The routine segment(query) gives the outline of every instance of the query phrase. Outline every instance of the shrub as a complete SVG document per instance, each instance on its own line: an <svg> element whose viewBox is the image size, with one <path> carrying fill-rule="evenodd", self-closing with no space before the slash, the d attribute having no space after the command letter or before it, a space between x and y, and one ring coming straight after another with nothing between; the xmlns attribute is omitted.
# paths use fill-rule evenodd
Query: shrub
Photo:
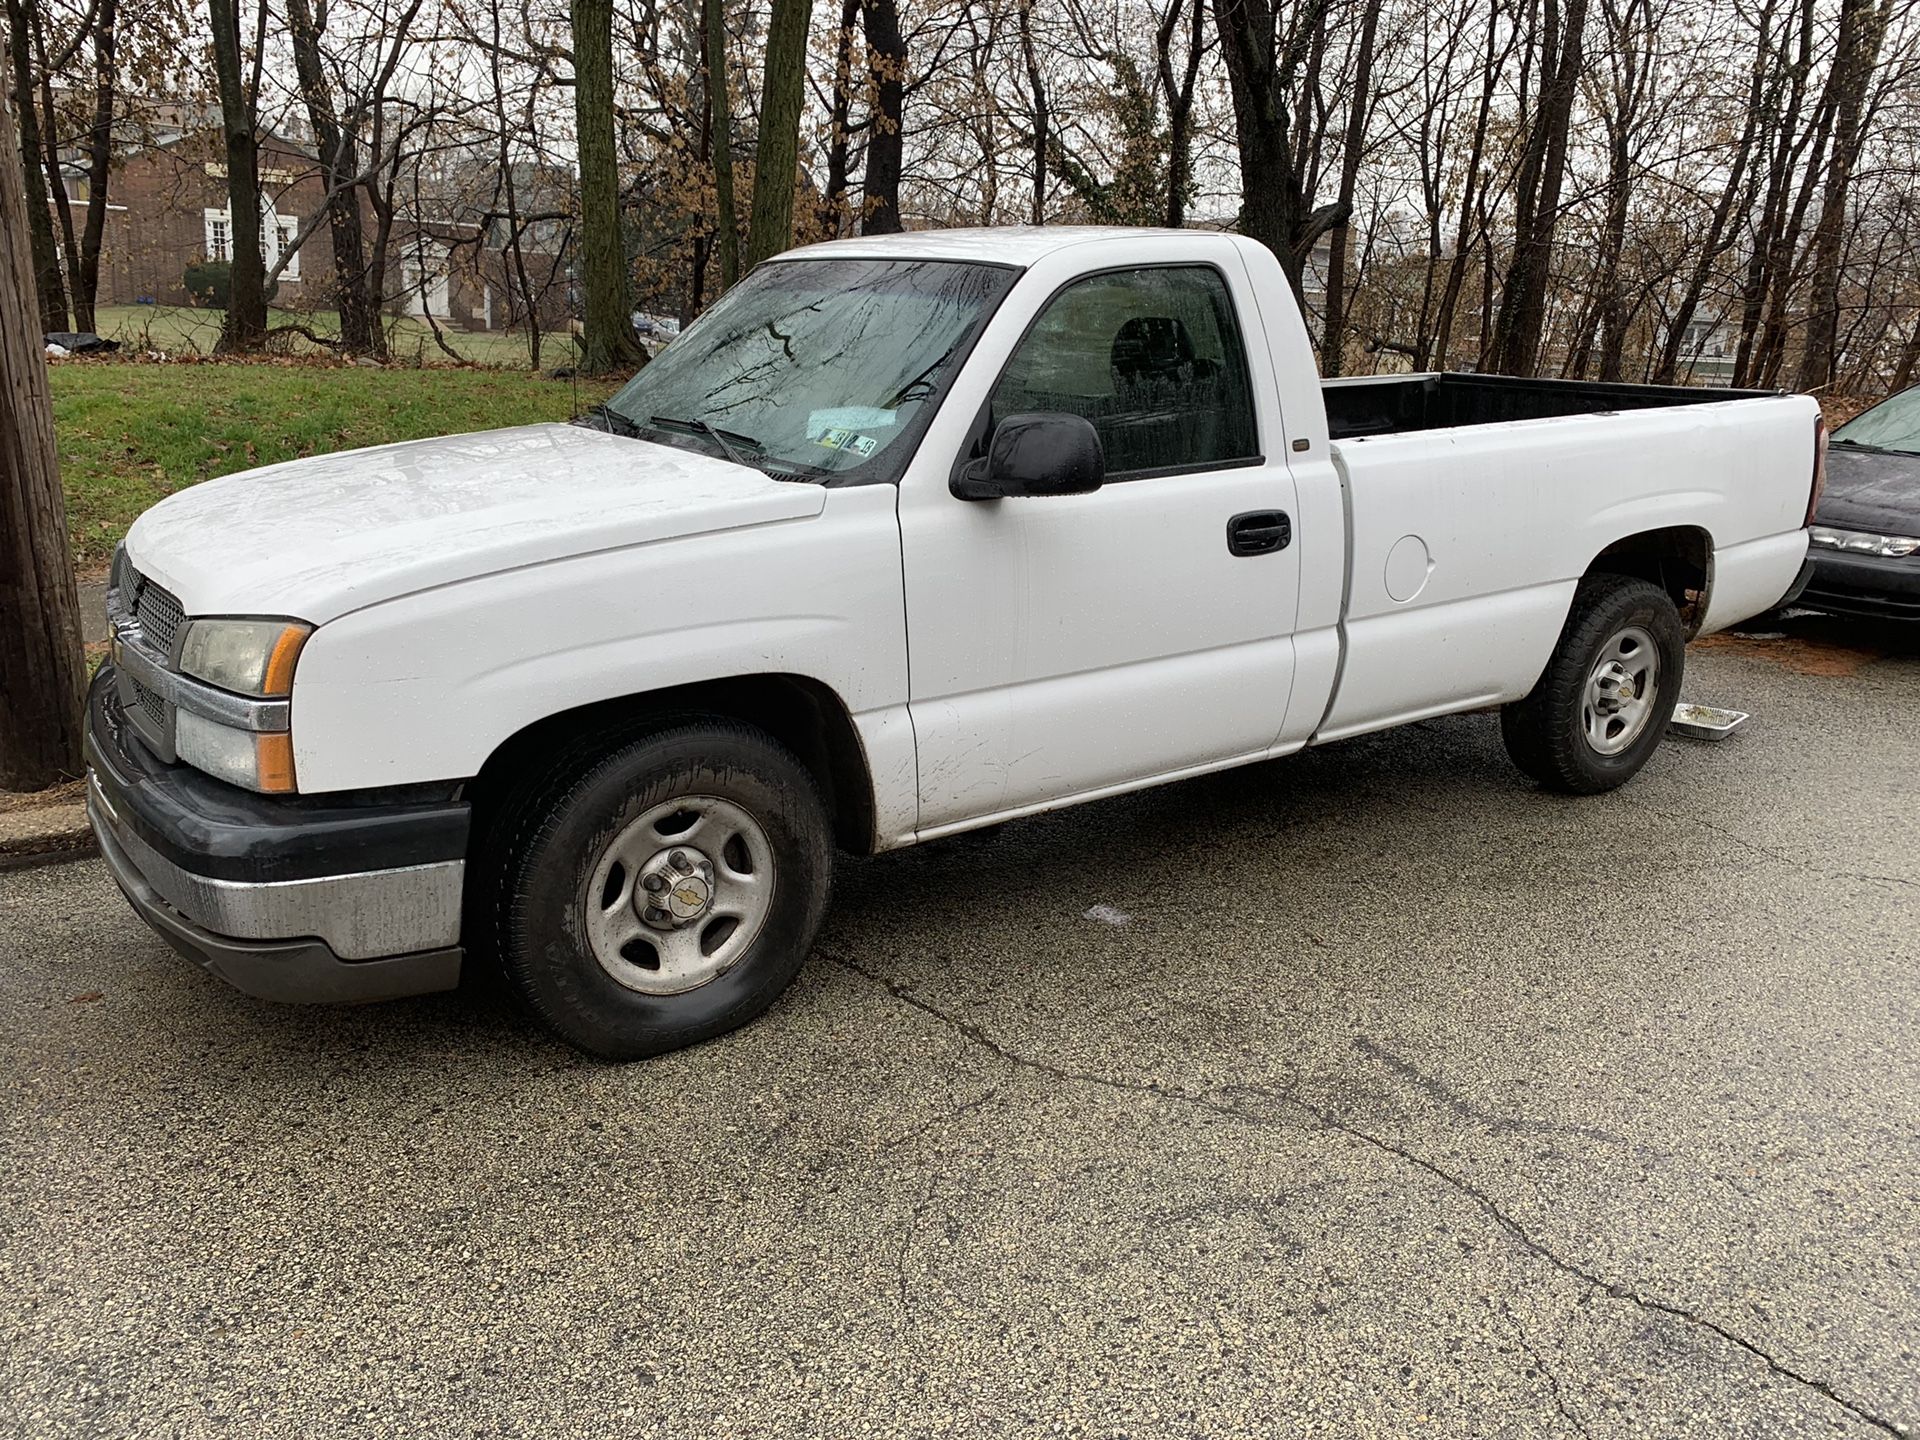
<svg viewBox="0 0 1920 1440"><path fill-rule="evenodd" d="M225 261L203 261L188 265L183 276L183 284L194 304L203 308L224 310L229 302L231 283L231 264ZM277 295L278 281L267 286L266 299L270 304Z"/></svg>

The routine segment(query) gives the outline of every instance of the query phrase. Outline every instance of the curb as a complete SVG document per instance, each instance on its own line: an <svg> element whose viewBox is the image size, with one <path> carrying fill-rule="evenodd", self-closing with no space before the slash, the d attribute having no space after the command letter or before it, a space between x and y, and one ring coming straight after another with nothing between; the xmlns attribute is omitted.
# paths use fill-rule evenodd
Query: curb
<svg viewBox="0 0 1920 1440"><path fill-rule="evenodd" d="M98 851L86 814L84 802L74 802L0 813L0 871L87 857Z"/></svg>

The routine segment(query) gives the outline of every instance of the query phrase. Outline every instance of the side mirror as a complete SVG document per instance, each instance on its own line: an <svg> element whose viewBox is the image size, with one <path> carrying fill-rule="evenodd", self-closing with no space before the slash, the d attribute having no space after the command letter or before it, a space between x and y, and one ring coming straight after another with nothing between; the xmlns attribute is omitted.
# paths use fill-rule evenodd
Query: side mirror
<svg viewBox="0 0 1920 1440"><path fill-rule="evenodd" d="M1085 418L1060 412L1011 415L1000 421L992 435L986 457L967 464L950 482L951 493L962 500L975 500L1084 494L1099 489L1104 481L1104 450L1095 428Z"/></svg>

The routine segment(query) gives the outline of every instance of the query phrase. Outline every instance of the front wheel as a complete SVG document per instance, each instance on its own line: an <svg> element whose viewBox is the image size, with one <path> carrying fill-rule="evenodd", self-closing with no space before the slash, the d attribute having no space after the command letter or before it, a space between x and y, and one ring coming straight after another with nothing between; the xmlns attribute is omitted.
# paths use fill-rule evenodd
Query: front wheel
<svg viewBox="0 0 1920 1440"><path fill-rule="evenodd" d="M517 995L562 1039L600 1058L623 1061L680 1048L739 1027L769 1007L797 973L825 914L832 859L829 820L811 774L789 751L753 727L718 719L679 725L631 740L581 767L563 772L520 804L497 853L495 920L500 963Z"/></svg>
<svg viewBox="0 0 1920 1440"><path fill-rule="evenodd" d="M1677 608L1666 592L1645 580L1601 573L1582 580L1557 647L1535 688L1523 699L1502 710L1502 734L1510 757L1523 772L1547 788L1573 794L1597 794L1631 780L1657 749L1679 697L1684 673L1685 637Z"/></svg>

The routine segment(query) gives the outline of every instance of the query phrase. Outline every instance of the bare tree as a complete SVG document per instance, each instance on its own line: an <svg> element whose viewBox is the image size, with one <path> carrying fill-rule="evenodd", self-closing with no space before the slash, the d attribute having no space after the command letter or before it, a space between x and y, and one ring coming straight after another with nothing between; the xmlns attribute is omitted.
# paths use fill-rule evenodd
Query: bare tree
<svg viewBox="0 0 1920 1440"><path fill-rule="evenodd" d="M810 0L774 0L767 37L752 207L748 227L746 264L750 267L788 248L792 244L794 187L798 162L798 129L804 98Z"/></svg>
<svg viewBox="0 0 1920 1440"><path fill-rule="evenodd" d="M23 181L23 207L41 327L45 331L64 331L70 328L66 292L53 230L37 107L32 22L38 11L30 11L26 0L6 0L12 103L19 117L17 145L4 153L4 163L10 167L18 163Z"/></svg>
<svg viewBox="0 0 1920 1440"><path fill-rule="evenodd" d="M1167 0L1166 7L1156 15L1155 57L1167 127L1166 226L1179 229L1185 222L1192 181L1192 138L1196 84L1203 59L1207 53L1205 0ZM1188 23L1184 57L1176 72L1173 42L1184 15Z"/></svg>
<svg viewBox="0 0 1920 1440"><path fill-rule="evenodd" d="M1828 154L1820 213L1812 240L1811 283L1798 385L1803 389L1822 389L1833 380L1844 230L1851 187L1863 140L1862 121L1869 87L1891 15L1892 0L1841 0L1836 48L1827 81L1833 116L1833 138Z"/></svg>
<svg viewBox="0 0 1920 1440"><path fill-rule="evenodd" d="M1298 297L1303 295L1302 277L1309 256L1319 238L1348 215L1337 202L1315 206L1312 179L1318 158L1320 137L1314 130L1312 97L1319 92L1320 63L1328 45L1333 0L1215 0L1216 26L1230 84L1237 139L1241 195L1240 228L1275 251Z"/></svg>
<svg viewBox="0 0 1920 1440"><path fill-rule="evenodd" d="M1517 182L1512 256L1502 285L1499 312L1494 324L1493 355L1495 367L1512 374L1533 374L1537 364L1543 332L1554 237L1559 220L1569 134L1581 70L1588 0L1567 0L1563 14L1560 0L1540 0L1541 23L1538 56L1540 84L1522 153Z"/></svg>
<svg viewBox="0 0 1920 1440"><path fill-rule="evenodd" d="M901 229L899 194L904 155L904 109L908 48L901 30L896 0L862 0L861 10L868 52L867 69L872 98L872 112L866 150L862 193L861 232L865 234L894 233Z"/></svg>
<svg viewBox="0 0 1920 1440"><path fill-rule="evenodd" d="M582 246L583 333L580 368L590 375L641 367L647 361L632 328L627 254L621 221L615 146L611 0L570 0L580 175Z"/></svg>
<svg viewBox="0 0 1920 1440"><path fill-rule="evenodd" d="M1381 0L1365 0L1345 132L1335 222L1331 228L1325 290L1323 338L1320 355L1323 372L1332 377L1342 373L1345 335L1346 266L1351 217L1372 93L1371 77Z"/></svg>
<svg viewBox="0 0 1920 1440"><path fill-rule="evenodd" d="M739 274L739 242L732 149L731 107L726 24L723 0L704 0L704 47L711 129L710 151L716 194L715 232L720 261L722 289L731 288Z"/></svg>
<svg viewBox="0 0 1920 1440"><path fill-rule="evenodd" d="M256 104L266 18L264 2L258 8L250 76L243 47L238 0L209 0L214 60L226 161L231 252L229 296L217 349L227 353L256 349L266 338L265 266L262 248L262 212L256 127Z"/></svg>

